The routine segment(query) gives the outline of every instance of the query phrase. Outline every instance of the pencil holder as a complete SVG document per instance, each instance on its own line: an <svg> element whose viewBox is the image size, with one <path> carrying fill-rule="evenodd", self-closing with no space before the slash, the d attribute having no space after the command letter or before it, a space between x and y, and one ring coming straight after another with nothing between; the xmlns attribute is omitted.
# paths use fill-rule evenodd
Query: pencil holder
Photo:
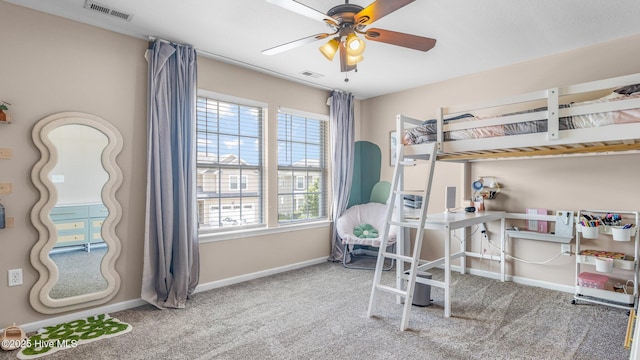
<svg viewBox="0 0 640 360"><path fill-rule="evenodd" d="M607 258L601 258L599 257L595 259L595 267L597 272L601 272L608 273L612 272L613 266L613 259Z"/></svg>
<svg viewBox="0 0 640 360"><path fill-rule="evenodd" d="M597 226L586 226L580 225L581 231L584 238L596 239L599 235L599 227Z"/></svg>
<svg viewBox="0 0 640 360"><path fill-rule="evenodd" d="M634 228L613 227L612 228L612 234L613 240L617 241L626 242L630 241L631 233L633 229Z"/></svg>

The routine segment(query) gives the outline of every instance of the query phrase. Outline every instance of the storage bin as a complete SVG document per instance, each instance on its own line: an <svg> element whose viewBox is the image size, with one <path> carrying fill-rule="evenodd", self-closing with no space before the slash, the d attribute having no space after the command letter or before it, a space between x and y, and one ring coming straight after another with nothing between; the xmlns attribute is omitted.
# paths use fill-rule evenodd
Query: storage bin
<svg viewBox="0 0 640 360"><path fill-rule="evenodd" d="M612 234L613 240L618 241L626 242L630 241L631 233L633 229L633 228L614 227L612 227L611 232L612 230Z"/></svg>
<svg viewBox="0 0 640 360"><path fill-rule="evenodd" d="M422 307L427 306L431 304L431 286L429 285L423 284L416 281L414 290L414 294L412 304L418 306ZM427 272L418 272L417 277L428 279L432 279L432 274ZM408 280L405 279L403 288L406 290ZM408 276L408 271L404 273Z"/></svg>
<svg viewBox="0 0 640 360"><path fill-rule="evenodd" d="M606 283L609 278L608 276L586 272L583 272L578 275L578 285L580 286L599 289L604 289Z"/></svg>
<svg viewBox="0 0 640 360"><path fill-rule="evenodd" d="M614 260L611 258L597 257L595 260L595 265L596 271L601 272L609 273L612 272Z"/></svg>
<svg viewBox="0 0 640 360"><path fill-rule="evenodd" d="M431 287L432 286L416 282L415 284L414 295L412 303L414 305L423 307L431 304ZM418 275L416 276L428 279L432 279L432 274L424 272L416 274Z"/></svg>
<svg viewBox="0 0 640 360"><path fill-rule="evenodd" d="M599 227L597 226L591 226L591 227L580 225L581 231L584 238L596 239L599 235Z"/></svg>

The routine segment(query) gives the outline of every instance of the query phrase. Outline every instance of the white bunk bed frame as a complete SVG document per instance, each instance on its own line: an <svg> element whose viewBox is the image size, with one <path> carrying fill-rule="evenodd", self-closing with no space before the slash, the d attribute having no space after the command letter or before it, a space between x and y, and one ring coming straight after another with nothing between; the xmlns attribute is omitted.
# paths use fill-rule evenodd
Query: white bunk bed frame
<svg viewBox="0 0 640 360"><path fill-rule="evenodd" d="M640 123L613 124L600 127L559 130L559 118L563 117L597 113L602 112L640 108L640 98L636 98L560 108L561 99L583 96L588 93L597 91L601 92L632 84L640 83L640 73L624 76L538 91L470 105L441 107L436 110L438 160L453 161L467 161L517 157L521 158L544 156L626 153L640 153ZM444 132L485 127L548 119L548 131L544 132L464 140L444 141ZM446 124L442 119L462 114L515 105L535 104L539 107L544 101L548 110L468 121L464 119L450 121ZM398 114L397 121L397 131L400 141L405 131L420 125L422 121ZM411 158L424 153L429 143L412 145L404 145L404 157Z"/></svg>
<svg viewBox="0 0 640 360"><path fill-rule="evenodd" d="M631 75L544 90L471 105L441 107L436 110L437 131L435 145L438 160L466 162L491 159L566 156L572 155L640 153L640 117L637 123L620 123L597 127L560 130L560 118L574 116L640 108L640 98L636 97L608 102L579 103L568 107L560 107L561 102L586 101L590 98L608 95L616 88L640 83L640 73ZM369 309L370 317L375 306L376 291L386 289L401 297L405 296L405 302L401 330L407 329L410 305L415 282L426 282L431 280L418 281L415 273L417 260L422 240L421 233L417 231L412 258L404 255L405 232L400 230L398 241L399 247L397 254L379 253ZM463 140L445 141L445 132L503 125L547 119L547 132L542 132ZM394 173L393 191L404 194L403 175L398 173L400 168L413 159L434 158L429 155L434 148L434 141L412 145L405 145L398 141L396 167ZM397 288L387 288L379 284L381 265L385 257L397 258ZM423 121L398 114L396 126L398 139L403 140L405 131L421 125ZM467 113L486 116L483 112L490 112L491 118L450 120L446 124L443 119ZM511 107L520 110L539 109L544 104L547 110L506 115L495 114ZM410 262L415 270L405 275L404 262ZM426 211L420 209L420 224L425 224ZM423 195L428 200L431 180ZM396 200L396 208L403 209L402 200ZM407 278L406 293L402 288L402 280ZM565 238L552 240L565 243L569 240ZM449 284L445 280L444 288L447 295ZM500 216L504 228L504 213ZM445 305L445 317L449 315ZM397 215L402 219L402 210ZM387 230L392 222L388 220ZM640 341L640 334L634 337ZM423 206L429 201L423 201Z"/></svg>

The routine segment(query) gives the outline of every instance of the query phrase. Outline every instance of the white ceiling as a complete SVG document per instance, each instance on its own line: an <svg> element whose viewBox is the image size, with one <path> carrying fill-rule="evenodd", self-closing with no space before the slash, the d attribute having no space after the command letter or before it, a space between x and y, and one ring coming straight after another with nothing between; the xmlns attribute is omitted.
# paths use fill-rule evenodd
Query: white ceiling
<svg viewBox="0 0 640 360"><path fill-rule="evenodd" d="M350 91L360 99L381 95L587 46L640 33L640 0L418 0L373 23L372 27L404 32L437 39L437 45L427 53L377 42L367 41L365 60L358 65L358 72L348 72L349 82L345 82L345 73L341 73L338 56L330 63L317 51L323 40L272 56L262 55L261 50L329 30L324 24L261 0L95 0L101 4L134 15L130 22L85 9L85 0L4 0L9 2L147 40L149 36L192 45L203 53L221 60L323 88ZM324 13L330 8L344 2L340 0L297 0ZM374 0L351 0L350 3L365 7ZM324 75L318 79L300 74L306 71Z"/></svg>

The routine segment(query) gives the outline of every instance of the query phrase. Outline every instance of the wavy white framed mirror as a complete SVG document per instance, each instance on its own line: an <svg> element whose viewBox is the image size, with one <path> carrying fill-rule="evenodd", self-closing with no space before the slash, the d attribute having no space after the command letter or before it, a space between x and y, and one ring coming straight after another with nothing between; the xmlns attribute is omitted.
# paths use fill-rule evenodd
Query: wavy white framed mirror
<svg viewBox="0 0 640 360"><path fill-rule="evenodd" d="M32 137L42 156L32 169L32 180L41 197L32 209L31 220L40 235L31 252L31 262L40 277L31 290L30 303L36 311L47 314L58 313L106 303L116 295L120 287L121 279L115 268L115 263L121 251L121 243L114 230L122 215L121 206L116 199L115 195L122 182L122 173L115 160L123 146L123 139L118 130L108 122L94 115L77 112L64 112L49 116L39 121L33 128Z"/></svg>

